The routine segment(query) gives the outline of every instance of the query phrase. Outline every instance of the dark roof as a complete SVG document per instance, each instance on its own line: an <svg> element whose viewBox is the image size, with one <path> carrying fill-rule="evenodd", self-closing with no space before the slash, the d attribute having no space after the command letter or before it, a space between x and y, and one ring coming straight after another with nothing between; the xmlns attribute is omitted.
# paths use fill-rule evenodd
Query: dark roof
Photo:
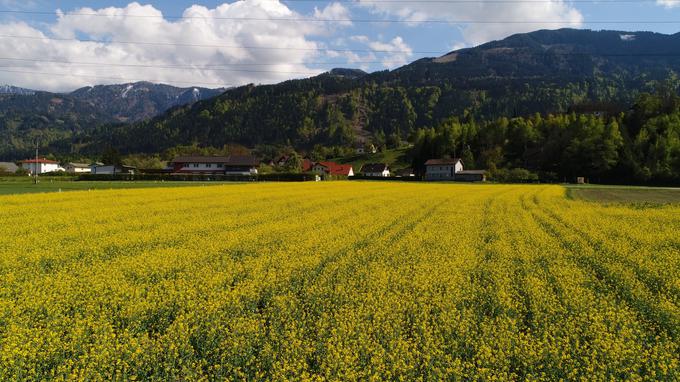
<svg viewBox="0 0 680 382"><path fill-rule="evenodd" d="M255 158L256 157L248 156L230 156L228 162L226 162L227 165L238 166L254 166L256 167L260 165L260 161Z"/></svg>
<svg viewBox="0 0 680 382"><path fill-rule="evenodd" d="M18 170L18 166L14 163L10 162L0 162L0 167L1 167L5 170L12 173L16 172Z"/></svg>
<svg viewBox="0 0 680 382"><path fill-rule="evenodd" d="M260 162L255 158L251 156L239 156L233 155L235 156L224 157L226 156L184 156L173 159L171 163L208 163L223 164L233 166L259 166Z"/></svg>
<svg viewBox="0 0 680 382"><path fill-rule="evenodd" d="M409 168L400 169L395 171L396 174L399 175L404 174L408 175L413 174L413 169L409 167Z"/></svg>
<svg viewBox="0 0 680 382"><path fill-rule="evenodd" d="M68 166L77 167L81 167L83 168L90 167L90 164L80 163L79 163L72 162L68 164Z"/></svg>
<svg viewBox="0 0 680 382"><path fill-rule="evenodd" d="M432 159L428 160L425 164L426 166L443 165L453 165L463 161L459 158L455 158L453 159Z"/></svg>
<svg viewBox="0 0 680 382"><path fill-rule="evenodd" d="M381 173L384 171L389 169L387 164L381 163L371 163L369 164L364 164L360 172L365 173Z"/></svg>
<svg viewBox="0 0 680 382"><path fill-rule="evenodd" d="M466 170L464 171L460 171L455 174L457 175L485 175L487 172L484 170Z"/></svg>
<svg viewBox="0 0 680 382"><path fill-rule="evenodd" d="M182 157L177 157L172 160L172 163L228 163L231 158L224 156L180 156Z"/></svg>

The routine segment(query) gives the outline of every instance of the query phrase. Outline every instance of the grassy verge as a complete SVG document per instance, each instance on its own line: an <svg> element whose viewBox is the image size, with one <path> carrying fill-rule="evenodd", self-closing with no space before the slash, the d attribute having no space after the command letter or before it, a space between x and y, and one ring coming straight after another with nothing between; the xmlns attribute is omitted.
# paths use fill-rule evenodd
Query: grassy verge
<svg viewBox="0 0 680 382"><path fill-rule="evenodd" d="M391 170L401 169L406 168L411 166L411 163L407 160L406 156L408 149L404 148L401 149L395 149L373 154L365 154L342 158L334 158L330 160L344 164L352 164L355 173L359 172L364 164L369 163L386 163L390 166Z"/></svg>
<svg viewBox="0 0 680 382"><path fill-rule="evenodd" d="M606 186L585 185L581 186L567 186L567 193L568 197L578 200L582 200L606 203L666 204L680 203L680 188L661 188L643 187L621 186Z"/></svg>
<svg viewBox="0 0 680 382"><path fill-rule="evenodd" d="M225 184L221 182L172 182L150 181L136 181L132 182L120 181L76 181L72 178L57 177L51 178L47 177L41 178L39 184L34 184L31 178L8 177L0 178L0 195L22 194L35 193L61 192L91 190L125 189L146 188L175 187L182 187L208 185Z"/></svg>

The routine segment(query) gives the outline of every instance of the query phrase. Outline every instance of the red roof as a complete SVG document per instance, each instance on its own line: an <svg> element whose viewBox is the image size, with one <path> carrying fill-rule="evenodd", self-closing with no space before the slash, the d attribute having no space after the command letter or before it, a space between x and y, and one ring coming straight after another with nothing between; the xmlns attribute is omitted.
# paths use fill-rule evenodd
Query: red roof
<svg viewBox="0 0 680 382"><path fill-rule="evenodd" d="M333 162L319 162L317 164L327 168L330 175L341 175L348 176L352 169L352 165L343 165Z"/></svg>
<svg viewBox="0 0 680 382"><path fill-rule="evenodd" d="M305 172L310 172L314 165L314 162L308 159L304 159L302 163L302 171Z"/></svg>
<svg viewBox="0 0 680 382"><path fill-rule="evenodd" d="M22 161L21 163L25 163L29 164L33 163L50 164L58 164L58 162L56 161L49 160L45 158L41 158L39 159L31 159Z"/></svg>

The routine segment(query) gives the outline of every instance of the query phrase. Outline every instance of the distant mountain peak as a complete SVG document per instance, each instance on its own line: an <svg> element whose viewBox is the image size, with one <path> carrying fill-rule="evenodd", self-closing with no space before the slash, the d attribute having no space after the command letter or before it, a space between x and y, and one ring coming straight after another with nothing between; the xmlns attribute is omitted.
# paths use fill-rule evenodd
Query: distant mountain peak
<svg viewBox="0 0 680 382"><path fill-rule="evenodd" d="M19 95L33 95L37 92L36 91L28 89L13 86L9 85L0 85L0 94Z"/></svg>
<svg viewBox="0 0 680 382"><path fill-rule="evenodd" d="M330 71L327 73L333 76L345 77L350 78L360 78L366 76L368 73L360 69L342 68L335 68Z"/></svg>

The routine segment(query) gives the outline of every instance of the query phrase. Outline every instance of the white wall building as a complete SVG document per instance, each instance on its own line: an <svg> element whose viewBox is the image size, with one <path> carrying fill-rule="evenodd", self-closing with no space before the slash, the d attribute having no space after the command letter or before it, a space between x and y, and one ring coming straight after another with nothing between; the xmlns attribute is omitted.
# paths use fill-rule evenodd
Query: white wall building
<svg viewBox="0 0 680 382"><path fill-rule="evenodd" d="M87 164L77 163L69 163L65 168L67 172L76 174L87 173L91 173L91 165Z"/></svg>
<svg viewBox="0 0 680 382"><path fill-rule="evenodd" d="M207 175L211 174L218 175L239 175L246 176L258 174L259 160L251 156L237 156L233 155L228 157L222 156L191 156L177 157L171 162L169 167L172 173L181 174L188 174Z"/></svg>
<svg viewBox="0 0 680 382"><path fill-rule="evenodd" d="M455 180L455 174L464 170L463 164L461 159L455 158L457 159L435 159L429 160L425 163L426 169L426 174L425 179L433 181L444 180Z"/></svg>
<svg viewBox="0 0 680 382"><path fill-rule="evenodd" d="M48 173L52 172L65 171L65 169L60 166L58 162L43 158L41 159L35 159L25 160L21 162L21 167L29 171L31 175Z"/></svg>
<svg viewBox="0 0 680 382"><path fill-rule="evenodd" d="M90 166L90 173L94 175L105 175L128 174L135 174L135 167L125 166L103 165L94 164Z"/></svg>

